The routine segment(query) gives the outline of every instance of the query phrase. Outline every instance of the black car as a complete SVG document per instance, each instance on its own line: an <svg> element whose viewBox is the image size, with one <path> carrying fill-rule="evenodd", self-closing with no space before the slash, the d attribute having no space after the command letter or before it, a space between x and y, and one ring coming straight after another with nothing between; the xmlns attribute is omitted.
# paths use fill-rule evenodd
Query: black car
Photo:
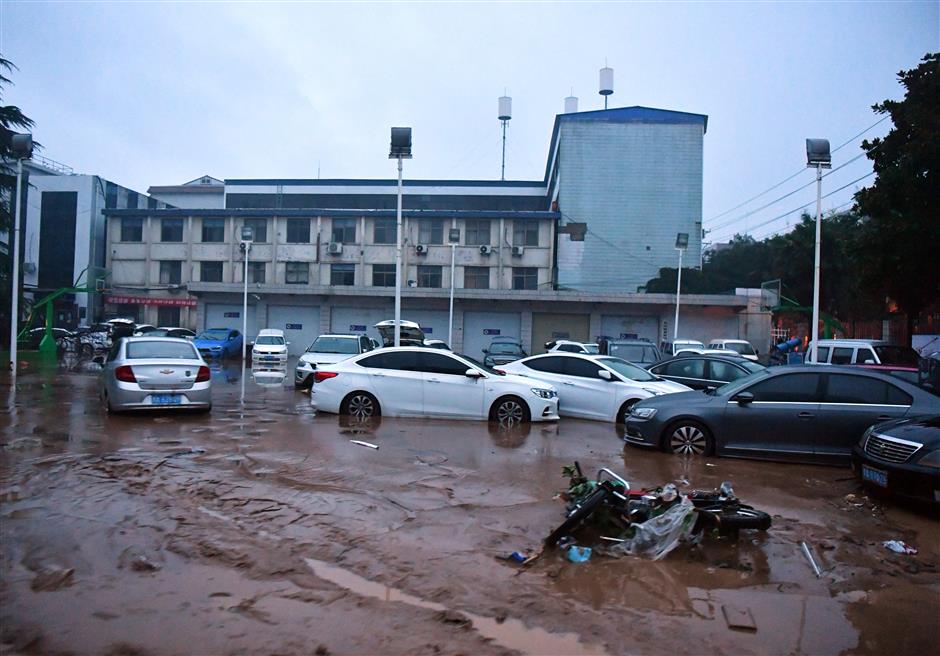
<svg viewBox="0 0 940 656"><path fill-rule="evenodd" d="M734 357L701 355L689 353L684 355L679 355L647 367L650 372L659 377L685 385L693 389L701 390L715 388L766 368L762 365L744 358Z"/></svg>
<svg viewBox="0 0 940 656"><path fill-rule="evenodd" d="M940 504L940 414L892 421L876 425L868 429L853 449L851 465L865 486L878 490L882 490L897 496Z"/></svg>
<svg viewBox="0 0 940 656"><path fill-rule="evenodd" d="M496 338L491 343L488 348L482 350L485 355L483 362L485 366L491 367L509 363L528 356L518 340L506 338Z"/></svg>
<svg viewBox="0 0 940 656"><path fill-rule="evenodd" d="M641 400L634 405L626 419L624 440L631 444L659 448L678 454L707 455L712 454L745 457L831 463L849 461L854 445L868 427L890 420L927 414L940 414L940 398L895 377L853 367L795 365L763 369L711 391L677 393Z"/></svg>

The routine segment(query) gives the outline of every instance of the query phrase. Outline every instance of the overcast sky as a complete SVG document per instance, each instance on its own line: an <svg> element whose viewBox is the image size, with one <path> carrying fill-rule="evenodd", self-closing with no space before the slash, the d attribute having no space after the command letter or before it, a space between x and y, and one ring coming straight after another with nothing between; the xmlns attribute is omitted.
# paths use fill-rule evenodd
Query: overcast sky
<svg viewBox="0 0 940 656"><path fill-rule="evenodd" d="M717 216L803 169L805 137L830 138L833 149L878 121L871 104L902 96L897 71L915 67L924 54L938 50L939 2L667 3L377 3L57 2L1 0L0 52L18 67L2 102L19 106L37 122L34 132L45 156L143 192L151 185L182 183L206 173L219 178L313 178L320 177L393 178L397 172L387 157L389 126L413 126L415 158L405 164L407 178L499 179L500 135L496 101L506 88L514 100L507 145L507 179L542 180L553 121L572 89L584 111L604 107L598 91L598 71L606 60L616 73L611 107L638 105L707 114L703 216L712 242L746 227L758 238L795 222L800 212L770 220L816 200L814 184L749 216L744 215L813 180L810 170L740 209ZM823 182L825 194L872 171L864 157L835 172ZM836 167L860 153L857 139L832 155ZM828 209L849 202L854 185L823 200ZM880 136L891 126L887 120L864 135Z"/></svg>

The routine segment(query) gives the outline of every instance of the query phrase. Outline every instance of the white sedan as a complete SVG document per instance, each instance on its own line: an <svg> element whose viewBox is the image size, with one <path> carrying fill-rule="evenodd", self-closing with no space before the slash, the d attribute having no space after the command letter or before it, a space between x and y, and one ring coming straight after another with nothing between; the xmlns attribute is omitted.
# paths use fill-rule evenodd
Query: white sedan
<svg viewBox="0 0 940 656"><path fill-rule="evenodd" d="M415 416L460 419L487 419L504 423L558 420L558 394L551 385L525 377L498 373L466 357L436 349L417 347L382 348L333 364L322 365L314 372L310 403L319 411L365 417L379 416Z"/></svg>
<svg viewBox="0 0 940 656"><path fill-rule="evenodd" d="M607 421L624 422L631 406L638 401L649 397L678 392L691 391L687 386L659 378L646 370L619 358L608 356L554 352L525 358L497 368L508 373L522 375L551 384L559 390L560 415Z"/></svg>

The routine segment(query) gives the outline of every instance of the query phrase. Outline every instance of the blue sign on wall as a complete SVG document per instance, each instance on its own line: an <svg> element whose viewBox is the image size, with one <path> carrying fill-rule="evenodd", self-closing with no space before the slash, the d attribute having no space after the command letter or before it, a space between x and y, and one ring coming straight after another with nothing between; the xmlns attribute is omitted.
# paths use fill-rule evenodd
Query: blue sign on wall
<svg viewBox="0 0 940 656"><path fill-rule="evenodd" d="M224 317L227 318L236 318L240 317L240 312L236 311L234 312L224 312Z"/></svg>
<svg viewBox="0 0 940 656"><path fill-rule="evenodd" d="M286 326L286 330L302 330L302 324L292 323L287 323Z"/></svg>
<svg viewBox="0 0 940 656"><path fill-rule="evenodd" d="M484 329L483 330L483 334L486 335L500 335L501 333L500 329L486 328Z"/></svg>
<svg viewBox="0 0 940 656"><path fill-rule="evenodd" d="M350 332L365 332L366 330L366 326L364 325L355 324L351 324L349 328Z"/></svg>

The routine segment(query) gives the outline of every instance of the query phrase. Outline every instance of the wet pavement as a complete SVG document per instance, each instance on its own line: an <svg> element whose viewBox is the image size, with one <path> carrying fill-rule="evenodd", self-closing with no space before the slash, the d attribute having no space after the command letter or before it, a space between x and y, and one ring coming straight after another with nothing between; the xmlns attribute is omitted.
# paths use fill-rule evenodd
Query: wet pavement
<svg viewBox="0 0 940 656"><path fill-rule="evenodd" d="M614 425L573 420L508 429L480 422L387 419L364 423L313 413L306 394L293 390L291 377L257 373L245 379L246 405L240 406L241 367L234 364L213 368L214 409L210 415L147 414L108 416L99 408L94 368L27 370L12 388L8 377L0 380L0 654L342 654L349 653L466 654L929 653L940 643L940 526L934 517L866 496L847 469L715 459L688 459L623 447ZM683 487L711 488L729 479L743 500L775 516L772 530L679 548L661 561L595 557L577 565L549 552L526 568L500 559L512 551L537 550L542 539L563 517L561 467L578 459L586 472L609 466L642 488L676 480ZM896 555L881 546L894 538L919 548L917 556ZM817 580L799 546L806 541L824 574ZM755 629L730 629L727 617L751 616Z"/></svg>

